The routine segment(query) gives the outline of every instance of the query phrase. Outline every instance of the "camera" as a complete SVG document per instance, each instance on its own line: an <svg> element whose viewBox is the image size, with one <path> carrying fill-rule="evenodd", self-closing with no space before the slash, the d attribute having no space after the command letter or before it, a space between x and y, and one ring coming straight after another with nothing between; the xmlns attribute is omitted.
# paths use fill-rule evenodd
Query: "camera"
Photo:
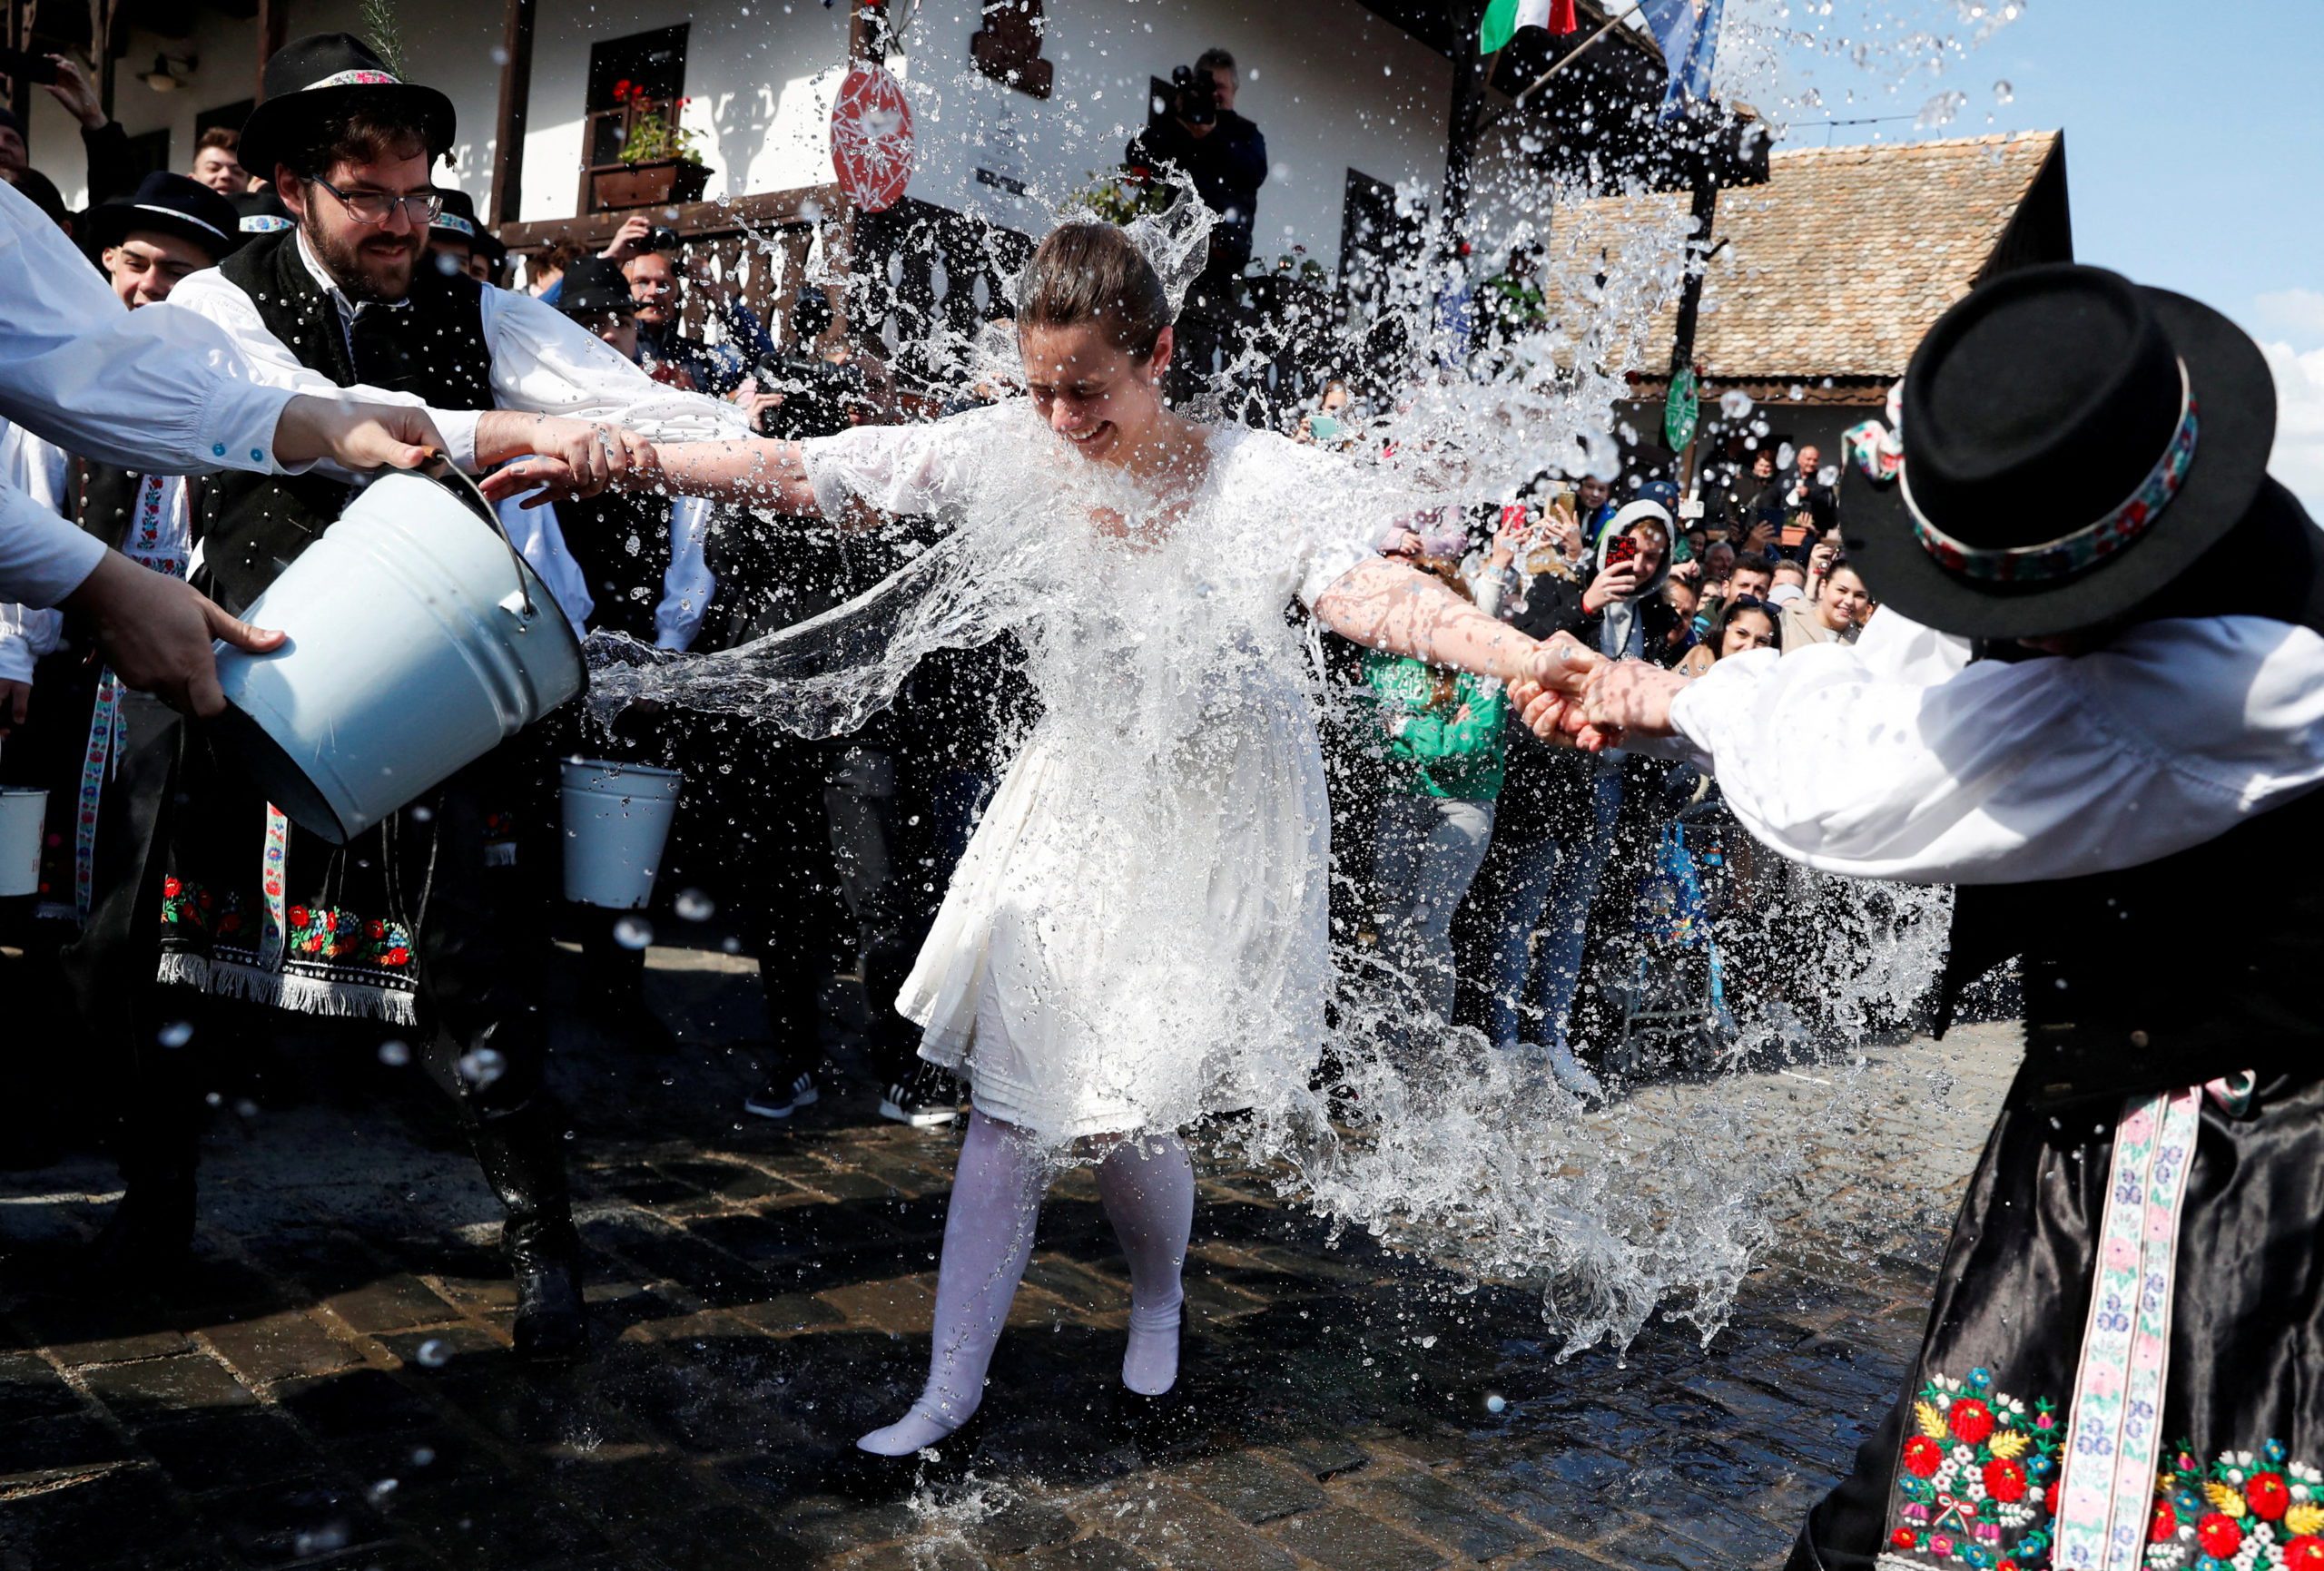
<svg viewBox="0 0 2324 1571"><path fill-rule="evenodd" d="M646 248L649 251L672 254L678 252L682 244L680 236L675 229L667 226L657 226L651 229L647 237Z"/></svg>
<svg viewBox="0 0 2324 1571"><path fill-rule="evenodd" d="M1218 111L1216 81L1210 72L1192 66L1182 65L1173 69L1171 80L1173 84L1172 111L1176 117L1190 125L1208 125L1216 123Z"/></svg>
<svg viewBox="0 0 2324 1571"><path fill-rule="evenodd" d="M0 46L0 77L20 77L29 84L41 85L56 83L60 78L60 71L56 62L48 56Z"/></svg>

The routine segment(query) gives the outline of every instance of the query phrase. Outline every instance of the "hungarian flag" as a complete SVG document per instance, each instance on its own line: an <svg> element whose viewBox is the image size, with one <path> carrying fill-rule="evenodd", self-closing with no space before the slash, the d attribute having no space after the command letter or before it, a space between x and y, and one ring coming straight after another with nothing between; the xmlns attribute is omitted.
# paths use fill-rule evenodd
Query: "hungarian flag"
<svg viewBox="0 0 2324 1571"><path fill-rule="evenodd" d="M1481 28L1480 49L1487 56L1505 47L1518 30L1528 26L1543 28L1559 36L1572 34L1579 26L1573 0L1491 0Z"/></svg>

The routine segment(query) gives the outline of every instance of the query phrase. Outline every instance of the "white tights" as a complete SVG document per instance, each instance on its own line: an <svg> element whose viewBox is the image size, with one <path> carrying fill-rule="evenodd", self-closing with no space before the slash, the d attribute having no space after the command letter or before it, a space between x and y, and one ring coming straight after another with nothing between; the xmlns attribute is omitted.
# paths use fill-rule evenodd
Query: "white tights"
<svg viewBox="0 0 2324 1571"><path fill-rule="evenodd" d="M960 1156L949 1207L936 1294L931 1370L925 1390L901 1420L861 1438L860 1448L882 1456L904 1456L936 1442L965 1422L980 1402L986 1372L1030 1253L1038 1215L1051 1171L1037 1145L1019 1129L972 1112ZM1190 1159L1177 1136L1148 1134L1116 1142L1095 1171L1100 1197L1128 1258L1133 1291L1123 1382L1140 1394L1160 1395L1176 1381L1182 1299L1181 1272L1191 1229L1194 1183Z"/></svg>

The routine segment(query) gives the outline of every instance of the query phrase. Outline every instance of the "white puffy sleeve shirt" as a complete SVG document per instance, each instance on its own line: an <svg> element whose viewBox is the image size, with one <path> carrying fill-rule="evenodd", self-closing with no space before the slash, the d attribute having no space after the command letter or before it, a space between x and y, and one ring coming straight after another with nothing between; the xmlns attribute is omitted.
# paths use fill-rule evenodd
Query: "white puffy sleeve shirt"
<svg viewBox="0 0 2324 1571"><path fill-rule="evenodd" d="M1764 651L1723 660L1674 700L1672 741L1653 745L1715 772L1728 805L1751 833L1787 856L1833 873L1924 882L2011 884L2132 868L2198 845L2324 783L2324 638L2305 628L2248 616L2171 620L2134 625L2096 653L1970 663L1965 646L1883 609L1859 645L1821 644L1787 655Z"/></svg>
<svg viewBox="0 0 2324 1571"><path fill-rule="evenodd" d="M657 383L611 347L530 294L487 286L481 292L480 317L489 352L491 389L497 408L622 424L658 442L727 439L749 435L748 419L739 407ZM255 378L296 392L426 407L417 396L361 387L343 390L320 372L307 367L266 328L256 302L215 268L196 272L177 285L163 306L199 315L224 330L248 358ZM429 409L451 461L474 471L477 411ZM355 308L335 290L344 327Z"/></svg>
<svg viewBox="0 0 2324 1571"><path fill-rule="evenodd" d="M54 224L13 188L0 182L0 416L69 451L151 473L195 473L226 469L273 472L272 437L291 391L252 379L231 338L195 316L126 310ZM78 586L104 555L102 545L17 488L0 485L0 600L53 605Z"/></svg>

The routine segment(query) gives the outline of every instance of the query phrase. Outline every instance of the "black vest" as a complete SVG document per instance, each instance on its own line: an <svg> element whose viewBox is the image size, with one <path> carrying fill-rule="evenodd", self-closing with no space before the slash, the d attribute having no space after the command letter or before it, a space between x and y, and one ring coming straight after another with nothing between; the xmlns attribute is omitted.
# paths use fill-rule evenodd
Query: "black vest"
<svg viewBox="0 0 2324 1571"><path fill-rule="evenodd" d="M2194 1084L2246 1069L2312 1075L2324 1071L2324 790L2248 820L2213 840L2154 862L2115 872L2045 882L1963 887L1958 892L1940 1017L1948 1017L1964 987L2013 954L2022 958L2029 1084L2042 1101L2060 1104Z"/></svg>
<svg viewBox="0 0 2324 1571"><path fill-rule="evenodd" d="M482 328L481 284L462 275L446 276L423 256L416 265L406 305L367 307L358 318L352 354L334 301L303 265L294 230L260 238L226 259L220 270L251 299L268 329L305 366L344 388L358 384L413 394L438 409L478 410L493 407L489 351ZM227 473L204 485L195 525L203 544L202 587L238 614L341 513L352 488L321 476L282 476Z"/></svg>

